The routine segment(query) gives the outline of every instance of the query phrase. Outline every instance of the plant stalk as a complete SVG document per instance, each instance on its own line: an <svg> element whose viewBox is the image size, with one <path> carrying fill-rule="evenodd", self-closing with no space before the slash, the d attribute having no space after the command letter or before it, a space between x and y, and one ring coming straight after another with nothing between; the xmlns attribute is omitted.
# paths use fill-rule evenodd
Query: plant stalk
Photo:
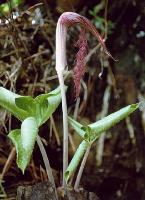
<svg viewBox="0 0 145 200"><path fill-rule="evenodd" d="M77 175L76 181L75 182L74 189L77 191L79 188L79 186L82 175L86 162L90 151L91 145L88 146L82 161L81 164L79 171Z"/></svg>
<svg viewBox="0 0 145 200"><path fill-rule="evenodd" d="M37 143L38 145L43 159L46 170L46 171L48 178L52 185L55 191L55 195L57 200L58 200L57 190L56 187L54 179L52 172L52 171L49 160L48 161L48 156L47 155L43 144L39 136L37 136Z"/></svg>
<svg viewBox="0 0 145 200"><path fill-rule="evenodd" d="M84 140L83 140L77 149L70 163L69 164L69 165L65 173L65 178L67 183L70 178L75 172L77 168L80 163L80 162L82 159L89 145L90 145L89 142L88 142Z"/></svg>
<svg viewBox="0 0 145 200"><path fill-rule="evenodd" d="M61 70L56 73L58 73L58 77L61 90L62 104L63 120L63 185L64 189L66 189L65 172L68 166L68 122L67 107L66 96L65 92L65 88L63 76L63 72Z"/></svg>

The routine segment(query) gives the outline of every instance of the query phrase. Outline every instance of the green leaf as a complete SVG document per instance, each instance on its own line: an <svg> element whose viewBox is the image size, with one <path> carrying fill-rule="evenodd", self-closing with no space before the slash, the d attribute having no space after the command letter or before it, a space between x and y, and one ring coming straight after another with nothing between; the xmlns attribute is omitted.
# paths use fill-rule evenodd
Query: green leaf
<svg viewBox="0 0 145 200"><path fill-rule="evenodd" d="M22 0L11 0L11 4L10 2L6 3L2 3L0 6L0 12L4 13L5 14L9 13L11 11L11 7L13 9L20 5L22 2Z"/></svg>
<svg viewBox="0 0 145 200"><path fill-rule="evenodd" d="M25 170L30 161L34 146L38 132L38 129L37 124L35 118L31 117L25 119L22 124L21 126L21 130L19 129L14 130L10 132L8 136L12 141L16 148L17 154L17 163L18 167L22 170L23 174Z"/></svg>
<svg viewBox="0 0 145 200"><path fill-rule="evenodd" d="M122 120L128 116L138 108L139 108L140 103L136 103L138 104L133 104L125 107L116 112L111 114L96 122L88 125L89 126L84 126L76 121L70 117L68 118L69 120L69 122L76 132L85 140L89 142L93 142L95 140L100 137L101 133L106 131Z"/></svg>
<svg viewBox="0 0 145 200"><path fill-rule="evenodd" d="M55 110L58 106L61 100L60 88L57 88L49 93L40 95L38 96L34 99L30 96L22 96L15 99L16 104L19 108L24 110L25 111L29 113L29 116L35 117L35 118L37 122L38 126L40 126L44 123L45 123Z"/></svg>
<svg viewBox="0 0 145 200"><path fill-rule="evenodd" d="M29 150L30 152L33 148L36 138L38 132L38 128L35 118L31 117L28 117L30 118L26 118L22 123L21 128L21 136L22 144L23 148Z"/></svg>
<svg viewBox="0 0 145 200"><path fill-rule="evenodd" d="M78 134L79 134L83 139L85 135L85 131L83 129L83 125L76 121L70 117L68 117L68 121L69 123Z"/></svg>
<svg viewBox="0 0 145 200"><path fill-rule="evenodd" d="M44 123L52 114L56 109L61 101L61 96L60 87L59 87L47 94L44 94L40 95L34 99L30 96L21 96L11 92L8 90L4 88L0 87L0 105L6 109L10 112L16 117L22 121L21 130L17 129L9 133L9 137L13 142L16 147L17 153L17 163L19 167L23 172L24 174L24 171L30 160L33 150L35 142L38 132L38 127Z"/></svg>
<svg viewBox="0 0 145 200"><path fill-rule="evenodd" d="M96 122L89 125L87 125L91 128L92 132L91 139L93 141L100 137L101 133L106 131L125 118L135 111L138 107L139 109L139 103L135 104L129 105L123 108L116 112L111 114Z"/></svg>
<svg viewBox="0 0 145 200"><path fill-rule="evenodd" d="M60 87L57 88L49 93L40 95L38 96L34 99L30 96L21 96L14 93L2 87L0 87L0 105L6 109L11 113L17 118L22 121L28 117L33 117L36 119L38 126L40 126L48 120L48 119L56 109L60 103L61 101L61 96Z"/></svg>
<svg viewBox="0 0 145 200"><path fill-rule="evenodd" d="M12 0L12 4L14 8L21 4L22 2L22 0Z"/></svg>
<svg viewBox="0 0 145 200"><path fill-rule="evenodd" d="M66 183L74 173L76 170L86 151L88 146L90 145L87 141L83 140L76 151L67 169L65 173L65 177Z"/></svg>
<svg viewBox="0 0 145 200"><path fill-rule="evenodd" d="M16 106L25 111L29 113L30 116L34 116L35 114L35 106L34 99L30 96L19 96L21 97L17 97L15 100Z"/></svg>
<svg viewBox="0 0 145 200"><path fill-rule="evenodd" d="M36 111L35 115L37 122L39 126L46 122L56 109L60 103L61 101L61 94L60 87L57 88L49 93L48 94L44 94L40 95L34 99L36 106Z"/></svg>
<svg viewBox="0 0 145 200"><path fill-rule="evenodd" d="M15 98L20 98L21 96L14 93L2 87L0 87L0 106L1 106L7 110L11 113L17 118L22 121L23 120L27 117L28 117L28 113L25 111L16 106L15 100L17 99Z"/></svg>
<svg viewBox="0 0 145 200"><path fill-rule="evenodd" d="M92 144L92 142L96 140L101 134L102 133L106 131L122 120L133 112L138 108L140 104L138 102L137 104L133 104L125 107L114 113L94 123L87 126L84 126L69 117L69 122L74 129L79 133L79 135L83 137L84 139L81 144L80 144L71 161L66 171L65 176L66 181L70 180L69 179L73 174L76 170L80 162L86 151L88 146Z"/></svg>

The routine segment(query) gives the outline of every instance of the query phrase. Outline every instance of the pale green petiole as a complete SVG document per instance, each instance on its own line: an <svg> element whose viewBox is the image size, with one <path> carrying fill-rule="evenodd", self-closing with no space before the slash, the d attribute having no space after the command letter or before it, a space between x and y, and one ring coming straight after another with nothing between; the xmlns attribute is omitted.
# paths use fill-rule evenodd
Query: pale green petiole
<svg viewBox="0 0 145 200"><path fill-rule="evenodd" d="M90 144L87 141L83 140L79 146L77 150L74 155L74 156L71 161L65 173L65 177L67 183L69 179L72 175L73 175L77 168L87 149Z"/></svg>

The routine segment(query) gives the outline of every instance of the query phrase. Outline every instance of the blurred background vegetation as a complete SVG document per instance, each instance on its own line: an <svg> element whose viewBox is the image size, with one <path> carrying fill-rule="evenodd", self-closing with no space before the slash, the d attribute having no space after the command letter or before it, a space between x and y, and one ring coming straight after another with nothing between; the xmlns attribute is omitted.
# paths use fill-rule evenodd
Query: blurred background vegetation
<svg viewBox="0 0 145 200"><path fill-rule="evenodd" d="M77 106L73 83L73 79L71 75L67 78L66 83L69 87L67 94L68 101L69 113L73 115L80 121L85 123L94 121L101 118L110 113L117 110L123 106L143 100L145 96L145 1L139 0L93 0L89 1L79 0L16 0L1 0L0 6L0 85L20 94L35 96L44 92L48 92L57 86L58 82L55 69L55 30L57 21L61 13L68 11L78 12L91 20L103 37L110 52L118 60L115 62L109 59L102 52L98 45L97 40L88 33L87 35L89 44L86 68L86 73L82 81L82 85L79 106L76 113ZM101 200L145 200L145 194L145 109L143 108L134 115L115 127L105 136L93 146L83 177L81 184L86 189L97 193ZM30 185L41 181L46 180L46 174L41 156L36 146L30 166L28 167L24 176L17 167L15 161L15 150L7 137L10 130L18 127L19 123L16 119L7 114L4 110L0 109L0 170L1 176L0 195L0 199L15 199L16 195L16 190L19 185ZM41 128L41 133L55 176L58 187L60 184L61 173L62 167L62 124L61 105L49 122ZM70 72L73 68L75 60L75 55L78 50L74 45L78 39L79 27L71 27L68 36L67 48L68 62L68 68ZM79 139L71 129L71 143L69 151L71 157L76 148L79 143ZM100 154L100 148L104 149Z"/></svg>

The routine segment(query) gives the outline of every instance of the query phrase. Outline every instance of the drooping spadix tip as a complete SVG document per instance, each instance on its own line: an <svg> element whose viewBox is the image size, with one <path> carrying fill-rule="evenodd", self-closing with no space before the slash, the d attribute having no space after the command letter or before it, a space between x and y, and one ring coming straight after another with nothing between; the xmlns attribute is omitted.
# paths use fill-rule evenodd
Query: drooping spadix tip
<svg viewBox="0 0 145 200"><path fill-rule="evenodd" d="M66 12L62 14L61 23L65 23L67 26L71 26L76 23L78 23L82 25L85 29L89 31L96 37L103 48L104 52L111 58L115 61L117 61L111 54L108 50L105 44L105 42L101 35L100 34L97 29L92 23L92 22L85 17L73 12Z"/></svg>
<svg viewBox="0 0 145 200"><path fill-rule="evenodd" d="M66 36L67 28L74 25L78 23L79 24L87 31L89 31L96 37L103 48L104 52L115 61L117 61L110 53L108 50L102 37L99 33L96 27L85 17L78 14L74 12L64 12L60 17L57 24L56 33L56 65L57 63L59 64L55 67L58 68L64 69L67 63L66 60Z"/></svg>
<svg viewBox="0 0 145 200"><path fill-rule="evenodd" d="M77 96L78 96L80 89L80 85L79 87L81 77L83 76L85 71L84 70L82 66L85 65L86 48L87 44L85 36L85 31L90 31L98 40L105 54L112 58L115 61L117 61L111 54L108 50L105 44L104 40L94 25L85 17L73 12L64 12L60 17L57 24L56 33L56 69L58 72L61 71L65 70L65 66L67 65L66 54L66 39L67 29L75 24L80 24L82 28L81 31L79 38L77 47L79 48L76 59L76 63L74 71L75 86L79 88L77 89L76 87L76 92Z"/></svg>

